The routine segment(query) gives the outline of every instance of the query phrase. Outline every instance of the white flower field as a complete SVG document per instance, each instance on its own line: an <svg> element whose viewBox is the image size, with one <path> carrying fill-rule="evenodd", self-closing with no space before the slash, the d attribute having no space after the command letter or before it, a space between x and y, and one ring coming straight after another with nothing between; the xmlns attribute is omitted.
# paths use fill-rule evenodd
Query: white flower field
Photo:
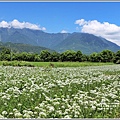
<svg viewBox="0 0 120 120"><path fill-rule="evenodd" d="M54 68L32 67L20 67L4 66L0 66L0 118L119 118L120 116L120 65L107 65L103 66L98 66L76 67Z"/></svg>

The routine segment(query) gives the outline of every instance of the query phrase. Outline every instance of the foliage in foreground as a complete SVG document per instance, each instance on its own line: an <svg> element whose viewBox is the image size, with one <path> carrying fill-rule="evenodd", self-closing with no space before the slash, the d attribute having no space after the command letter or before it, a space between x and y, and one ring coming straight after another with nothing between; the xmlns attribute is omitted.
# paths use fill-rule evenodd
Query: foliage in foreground
<svg viewBox="0 0 120 120"><path fill-rule="evenodd" d="M61 68L27 67L20 67L4 66L0 66L0 118L119 118L120 116L120 65L108 65L106 66L91 66L87 67L67 68Z"/></svg>

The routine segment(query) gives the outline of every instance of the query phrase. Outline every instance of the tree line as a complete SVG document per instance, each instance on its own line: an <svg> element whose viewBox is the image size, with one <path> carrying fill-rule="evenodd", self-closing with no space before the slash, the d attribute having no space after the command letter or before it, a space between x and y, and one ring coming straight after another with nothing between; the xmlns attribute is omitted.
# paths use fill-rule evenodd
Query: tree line
<svg viewBox="0 0 120 120"><path fill-rule="evenodd" d="M11 61L15 60L20 61L26 61L43 62L57 62L61 61L62 62L66 61L75 62L82 62L86 61L95 62L113 62L119 64L120 64L120 50L116 52L116 53L109 50L104 50L100 52L99 53L95 52L89 55L82 54L82 53L83 52L79 51L68 50L62 53L54 52L50 52L46 50L42 50L40 53L40 54L31 53L23 52L21 53L17 52L13 52L11 49L3 47L4 48L0 48L0 61Z"/></svg>

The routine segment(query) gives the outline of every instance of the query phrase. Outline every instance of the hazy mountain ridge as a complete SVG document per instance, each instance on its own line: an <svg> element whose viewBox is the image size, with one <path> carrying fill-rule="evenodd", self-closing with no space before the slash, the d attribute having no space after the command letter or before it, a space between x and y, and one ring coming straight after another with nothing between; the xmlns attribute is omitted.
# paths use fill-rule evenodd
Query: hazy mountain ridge
<svg viewBox="0 0 120 120"><path fill-rule="evenodd" d="M5 42L3 43L7 42L18 43L29 44L33 46L40 46L51 49L55 50L58 52L62 52L68 50L73 50L77 51L79 50L83 52L81 53L88 54L95 52L99 52L105 49L108 49L113 51L114 52L120 50L120 46L117 45L101 37L98 37L91 34L85 33L49 33L44 32L40 30L33 30L25 28L24 29L6 28L0 28L0 41Z"/></svg>
<svg viewBox="0 0 120 120"><path fill-rule="evenodd" d="M69 33L67 34L57 33L55 34L53 33L49 34L51 33L46 33L40 30L33 30L25 28L23 29L7 28L0 28L1 41L4 42L22 43L34 45L41 46L45 47L52 48L52 46L54 46L58 44L66 38L69 34Z"/></svg>
<svg viewBox="0 0 120 120"><path fill-rule="evenodd" d="M116 45L116 44L109 41L103 38L95 36L91 34L85 33L73 33L64 40L61 43L54 47L54 49L60 52L62 52L69 49L74 50L76 51L81 50L83 53L88 54L95 52L99 52L105 49L107 49L111 50L115 52L115 51L120 50L120 46Z"/></svg>
<svg viewBox="0 0 120 120"><path fill-rule="evenodd" d="M34 53L41 54L39 53L43 50L48 50L49 52L53 52L55 51L44 47L29 45L30 44L16 43L9 43L11 42L4 43L0 42L0 48L5 47L5 48L9 48L11 50L15 52L21 52Z"/></svg>

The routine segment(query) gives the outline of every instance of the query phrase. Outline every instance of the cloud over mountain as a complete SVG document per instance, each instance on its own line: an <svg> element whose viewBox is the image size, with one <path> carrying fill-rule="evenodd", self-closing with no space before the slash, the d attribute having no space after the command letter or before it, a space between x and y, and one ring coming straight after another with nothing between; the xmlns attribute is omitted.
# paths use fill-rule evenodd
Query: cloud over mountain
<svg viewBox="0 0 120 120"><path fill-rule="evenodd" d="M62 30L61 33L69 33L65 30Z"/></svg>
<svg viewBox="0 0 120 120"><path fill-rule="evenodd" d="M34 30L41 30L45 31L47 29L45 27L41 27L38 25L27 22L19 22L18 20L14 19L13 21L9 22L4 21L0 22L0 27L5 28L12 28L10 27L22 29L24 28L28 28Z"/></svg>
<svg viewBox="0 0 120 120"><path fill-rule="evenodd" d="M85 19L78 19L80 20L76 20L75 23L76 24L78 24L81 28L81 32L93 34L97 36L100 36L107 39L107 40L111 40L110 41L115 43L119 45L120 47L120 26L114 25L116 24L111 24L107 22L102 22L104 23L98 22L97 20L87 21L83 20Z"/></svg>

